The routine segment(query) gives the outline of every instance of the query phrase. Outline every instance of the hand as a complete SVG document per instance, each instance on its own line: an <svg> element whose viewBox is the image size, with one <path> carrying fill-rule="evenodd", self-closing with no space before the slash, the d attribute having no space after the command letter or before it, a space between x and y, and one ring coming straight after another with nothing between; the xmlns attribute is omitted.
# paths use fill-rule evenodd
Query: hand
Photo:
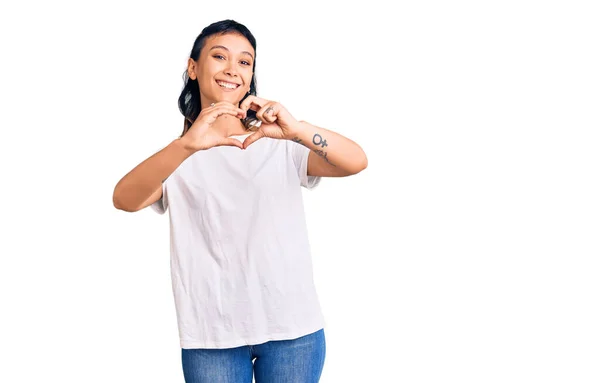
<svg viewBox="0 0 600 383"><path fill-rule="evenodd" d="M252 95L250 95L241 103L240 108L245 112L249 109L257 111L256 116L261 121L261 125L258 130L245 139L243 145L244 149L257 140L264 137L276 139L291 139L294 135L293 131L297 128L298 122L280 103L263 99Z"/></svg>
<svg viewBox="0 0 600 383"><path fill-rule="evenodd" d="M214 127L213 124L218 117L224 115L232 115L238 118L245 118L246 114L245 111L226 101L222 101L203 109L192 125L181 139L184 143L185 148L194 152L201 150L206 150L213 147L220 146L235 146L241 149L244 149L241 142L236 139L228 137L220 130Z"/></svg>

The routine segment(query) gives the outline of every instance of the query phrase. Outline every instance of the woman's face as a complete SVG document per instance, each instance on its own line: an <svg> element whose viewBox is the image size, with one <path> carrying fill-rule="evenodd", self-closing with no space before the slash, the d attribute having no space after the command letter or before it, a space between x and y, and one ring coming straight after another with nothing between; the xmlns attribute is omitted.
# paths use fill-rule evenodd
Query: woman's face
<svg viewBox="0 0 600 383"><path fill-rule="evenodd" d="M249 41L244 37L235 33L230 33L223 35L213 35L206 40L197 62L189 58L188 67L188 74L191 79L198 79L201 96L201 107L205 108L214 102L227 101L237 105L249 90L253 73L252 71L255 53Z"/></svg>

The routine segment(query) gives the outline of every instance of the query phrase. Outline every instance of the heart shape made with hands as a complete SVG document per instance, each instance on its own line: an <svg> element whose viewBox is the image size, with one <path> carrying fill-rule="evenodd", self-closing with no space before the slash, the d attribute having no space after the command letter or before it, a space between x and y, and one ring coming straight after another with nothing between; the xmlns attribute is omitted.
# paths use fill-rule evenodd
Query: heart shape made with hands
<svg viewBox="0 0 600 383"><path fill-rule="evenodd" d="M276 139L289 139L292 134L292 129L299 123L280 103L260 98L256 96L250 95L240 104L240 108L245 111L252 110L256 112L256 119L260 122L256 122L250 126L254 129L254 133L247 137L243 143L244 149L259 139L266 137Z"/></svg>

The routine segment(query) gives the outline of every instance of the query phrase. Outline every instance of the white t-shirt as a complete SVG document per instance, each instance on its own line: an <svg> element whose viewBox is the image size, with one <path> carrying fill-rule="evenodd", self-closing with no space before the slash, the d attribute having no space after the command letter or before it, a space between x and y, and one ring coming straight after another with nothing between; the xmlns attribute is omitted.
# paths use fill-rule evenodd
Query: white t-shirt
<svg viewBox="0 0 600 383"><path fill-rule="evenodd" d="M185 160L163 183L163 197L150 207L162 215L168 210L170 218L170 244L172 285L176 309L181 348L226 348L264 343L270 340L294 339L324 328L325 324L313 279L313 270L300 185L310 190L320 182L320 177L307 176L307 162L309 149L292 141L261 138L244 150L235 147L223 146L196 152ZM243 142L248 135L233 136Z"/></svg>

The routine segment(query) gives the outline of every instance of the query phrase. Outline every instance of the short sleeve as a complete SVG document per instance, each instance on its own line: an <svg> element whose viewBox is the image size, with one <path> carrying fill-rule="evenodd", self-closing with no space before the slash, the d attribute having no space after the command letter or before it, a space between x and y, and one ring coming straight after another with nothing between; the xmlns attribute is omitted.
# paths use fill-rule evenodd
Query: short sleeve
<svg viewBox="0 0 600 383"><path fill-rule="evenodd" d="M298 143L291 141L287 141L290 146L292 158L298 174L300 181L300 185L308 189L311 189L315 187L320 183L321 177L319 176L308 176L308 158L310 151L310 149Z"/></svg>
<svg viewBox="0 0 600 383"><path fill-rule="evenodd" d="M159 214L163 214L167 211L168 207L168 203L167 190L166 186L167 184L167 180L166 180L162 182L162 194L161 198L152 204L150 205L152 209L158 213Z"/></svg>

